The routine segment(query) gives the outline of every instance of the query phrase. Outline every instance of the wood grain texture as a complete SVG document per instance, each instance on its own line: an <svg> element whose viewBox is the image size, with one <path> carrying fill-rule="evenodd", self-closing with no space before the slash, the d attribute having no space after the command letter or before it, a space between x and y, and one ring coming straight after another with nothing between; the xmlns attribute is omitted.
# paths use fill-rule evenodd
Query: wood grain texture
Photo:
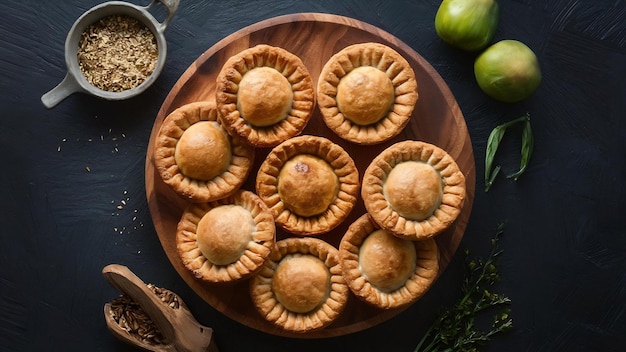
<svg viewBox="0 0 626 352"><path fill-rule="evenodd" d="M372 327L397 315L401 310L379 310L368 306L352 296L346 310L338 320L326 329L304 335L285 332L272 326L256 312L249 297L247 281L229 286L207 286L196 279L184 268L176 252L175 237L176 227L186 203L164 184L154 166L152 153L154 140L165 117L176 108L190 102L213 99L215 91L215 79L223 63L231 56L254 45L263 43L281 47L299 56L305 63L316 83L322 67L331 56L346 46L354 43L376 41L392 47L407 59L415 71L418 84L419 99L410 122L401 135L380 145L365 148L341 140L324 125L318 109L303 133L324 136L343 146L355 160L361 176L372 159L385 148L396 142L407 139L420 140L438 145L454 157L465 175L467 183L467 197L463 211L454 226L437 237L442 270L450 262L463 236L471 211L475 186L475 166L472 146L464 118L452 93L433 67L408 46L387 32L365 23L345 17L315 13L302 13L277 17L254 24L230 35L207 50L184 72L164 101L153 126L146 158L146 191L151 214L159 239L173 266L189 286L209 304L229 317L253 328L275 335L306 338L332 337L351 333ZM335 230L319 237L336 246L349 224L366 211L360 198L349 218ZM268 153L270 149L258 149L254 168L243 189L254 190L254 172ZM288 234L278 231L277 238L284 238Z"/></svg>

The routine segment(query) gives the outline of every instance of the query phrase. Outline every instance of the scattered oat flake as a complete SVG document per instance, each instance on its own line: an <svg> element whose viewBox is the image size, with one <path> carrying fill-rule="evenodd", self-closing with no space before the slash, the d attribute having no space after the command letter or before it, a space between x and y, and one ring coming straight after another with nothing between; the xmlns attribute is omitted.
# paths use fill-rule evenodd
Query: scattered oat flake
<svg viewBox="0 0 626 352"><path fill-rule="evenodd" d="M91 170L89 166L86 166L85 168L87 172L91 172Z"/></svg>

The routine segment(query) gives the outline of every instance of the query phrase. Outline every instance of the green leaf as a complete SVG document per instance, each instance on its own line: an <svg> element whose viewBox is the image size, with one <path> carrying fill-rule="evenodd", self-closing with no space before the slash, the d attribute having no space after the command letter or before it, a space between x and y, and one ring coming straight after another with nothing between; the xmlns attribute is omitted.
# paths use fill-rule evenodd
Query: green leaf
<svg viewBox="0 0 626 352"><path fill-rule="evenodd" d="M520 123L524 124L522 132L522 140L520 164L520 169L516 172L505 177L516 180L523 174L527 167L534 147L534 140L530 120L530 114L526 112L526 115L500 125L494 128L490 134L487 143L485 159L485 192L488 192L501 168L499 165L493 166L495 156L502 140L508 128Z"/></svg>
<svg viewBox="0 0 626 352"><path fill-rule="evenodd" d="M524 123L524 127L522 133L522 139L521 156L520 169L516 172L512 174L507 176L507 178L517 180L526 169L530 159L533 150L534 144L534 140L532 131L530 123L530 117L527 113L526 117L528 118Z"/></svg>

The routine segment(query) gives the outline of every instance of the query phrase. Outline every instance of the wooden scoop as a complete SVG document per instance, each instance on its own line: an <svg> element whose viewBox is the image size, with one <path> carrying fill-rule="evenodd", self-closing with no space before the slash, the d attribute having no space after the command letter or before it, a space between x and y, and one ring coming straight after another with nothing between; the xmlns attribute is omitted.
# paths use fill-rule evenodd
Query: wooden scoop
<svg viewBox="0 0 626 352"><path fill-rule="evenodd" d="M174 293L179 303L178 308L173 308L163 301L139 278L131 271L127 267L115 264L111 264L103 268L102 273L106 280L116 289L138 303L164 337L164 343L155 345L143 341L122 328L119 323L115 321L110 302L105 304L104 313L107 326L114 335L123 341L147 351L166 352L200 351L219 352L212 338L213 330L197 322L180 297Z"/></svg>

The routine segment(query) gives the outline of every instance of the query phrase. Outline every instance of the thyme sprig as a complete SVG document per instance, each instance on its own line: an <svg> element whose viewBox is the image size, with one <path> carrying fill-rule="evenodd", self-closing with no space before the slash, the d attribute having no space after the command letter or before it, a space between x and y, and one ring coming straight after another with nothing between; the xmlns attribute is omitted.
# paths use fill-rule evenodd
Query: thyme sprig
<svg viewBox="0 0 626 352"><path fill-rule="evenodd" d="M530 159L533 149L534 140L530 122L530 114L526 113L525 115L518 118L495 127L490 134L487 143L485 161L485 193L489 190L501 168L499 165L493 167L494 158L500 143L505 134L506 130L514 125L521 123L523 124L520 169L516 172L507 176L507 178L517 180L526 169Z"/></svg>
<svg viewBox="0 0 626 352"><path fill-rule="evenodd" d="M497 293L491 292L490 289L499 279L497 267L499 257L503 251L498 246L498 240L504 229L504 224L499 224L495 236L491 241L492 249L487 259L480 258L469 260L469 251L465 251L467 266L467 272L462 287L462 296L454 305L444 310L434 322L416 347L414 352L475 352L495 335L512 328L513 324L510 315L510 299ZM480 313L488 310L495 311L489 329L479 329L476 319Z"/></svg>

